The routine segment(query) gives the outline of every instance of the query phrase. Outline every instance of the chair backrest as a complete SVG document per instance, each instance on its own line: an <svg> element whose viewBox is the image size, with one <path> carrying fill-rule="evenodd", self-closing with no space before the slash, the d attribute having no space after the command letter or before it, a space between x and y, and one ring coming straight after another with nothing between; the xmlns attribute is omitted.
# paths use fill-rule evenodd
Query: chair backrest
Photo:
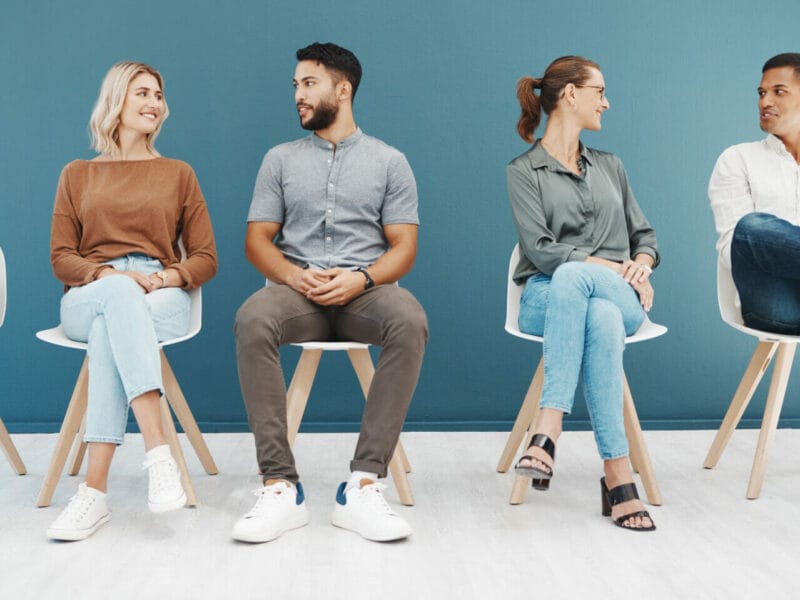
<svg viewBox="0 0 800 600"><path fill-rule="evenodd" d="M161 343L161 346L171 345L192 338L200 332L202 325L202 288L196 288L188 291L191 303L190 314L190 324L189 329L185 335L171 340L167 340ZM182 261L186 259L187 253L181 236L178 241Z"/></svg>
<svg viewBox="0 0 800 600"><path fill-rule="evenodd" d="M1 247L0 249L0 327L3 324L6 310L7 297L6 276L6 266L3 252Z"/></svg>
<svg viewBox="0 0 800 600"><path fill-rule="evenodd" d="M731 271L725 266L720 258L718 258L717 269L717 295L719 310L722 318L727 324L744 325L739 303L738 294L732 276Z"/></svg>
<svg viewBox="0 0 800 600"><path fill-rule="evenodd" d="M186 334L180 337L164 341L159 345L164 346L178 343L184 341L193 337L200 332L202 325L202 288L196 288L188 291L191 303L190 314L190 325Z"/></svg>
<svg viewBox="0 0 800 600"><path fill-rule="evenodd" d="M509 262L507 282L507 293L505 331L515 335L519 333L518 325L518 321L520 306L520 300L524 285L518 284L513 280L513 275L520 258L520 248L518 243L513 248Z"/></svg>

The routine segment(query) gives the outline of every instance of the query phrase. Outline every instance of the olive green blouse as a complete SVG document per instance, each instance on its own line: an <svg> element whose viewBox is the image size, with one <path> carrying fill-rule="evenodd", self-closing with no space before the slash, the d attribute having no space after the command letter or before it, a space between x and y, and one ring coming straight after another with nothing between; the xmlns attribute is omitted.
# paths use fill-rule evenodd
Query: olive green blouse
<svg viewBox="0 0 800 600"><path fill-rule="evenodd" d="M574 174L548 153L537 140L530 150L511 161L507 168L508 193L522 253L513 278L520 284L536 272L551 275L558 266L568 261L583 261L590 256L621 262L642 253L650 255L658 266L659 260L655 232L646 219L636 201L628 182L627 175L620 159L613 154L579 145L583 167L581 176Z"/></svg>

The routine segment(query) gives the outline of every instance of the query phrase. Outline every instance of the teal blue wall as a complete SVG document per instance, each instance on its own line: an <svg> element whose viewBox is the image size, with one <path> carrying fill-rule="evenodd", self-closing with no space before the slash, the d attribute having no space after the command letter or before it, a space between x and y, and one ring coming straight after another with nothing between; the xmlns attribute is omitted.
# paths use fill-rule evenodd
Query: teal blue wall
<svg viewBox="0 0 800 600"><path fill-rule="evenodd" d="M0 331L0 413L12 431L53 431L61 421L81 359L80 353L42 344L33 332L56 324L61 287L51 274L48 250L50 213L58 173L68 160L90 157L86 124L102 77L112 63L126 58L150 62L163 71L172 114L159 139L160 152L192 163L207 198L218 241L221 272L204 289L204 327L200 336L168 351L198 421L207 430L243 430L247 423L236 376L232 322L238 305L264 282L242 255L244 224L257 168L268 147L302 136L293 107L291 83L295 49L313 41L335 41L355 51L366 72L354 109L361 128L406 152L418 180L421 219L419 261L405 282L428 310L432 337L408 424L409 429L504 429L514 417L540 354L539 346L509 337L503 330L506 264L515 236L506 197L504 166L527 147L516 135L515 82L523 74L539 75L553 57L575 53L594 58L603 68L611 104L602 132L586 134L584 141L622 156L641 206L657 229L664 261L654 277L656 299L651 318L670 327L667 337L630 347L624 360L641 417L648 427L688 428L717 426L754 346L753 340L723 325L717 313L714 285L715 233L705 187L716 157L727 145L759 138L755 91L764 59L782 51L799 51L800 2L777 0L768 6L750 1L594 2L368 0L291 2L255 0L223 3L206 0L41 2L5 0L0 25L0 207L0 243L7 257L10 297L6 324ZM351 429L360 417L359 390L343 356L325 356L306 416L307 429ZM800 424L797 376L784 404L784 424ZM580 399L570 424L589 425ZM765 392L761 390L747 418L758 417ZM293 365L298 352L285 352L286 365Z"/></svg>

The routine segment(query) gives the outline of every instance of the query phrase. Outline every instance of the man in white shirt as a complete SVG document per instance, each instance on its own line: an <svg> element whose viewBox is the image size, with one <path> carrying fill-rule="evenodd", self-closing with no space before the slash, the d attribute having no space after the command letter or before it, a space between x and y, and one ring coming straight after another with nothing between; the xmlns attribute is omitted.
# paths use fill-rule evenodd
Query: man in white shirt
<svg viewBox="0 0 800 600"><path fill-rule="evenodd" d="M743 320L747 326L766 331L796 335L800 335L800 53L784 53L769 59L763 67L761 83L758 88L760 127L769 135L762 141L734 145L723 152L717 162L710 180L708 192L719 236L717 247L723 267L730 269L740 298Z"/></svg>

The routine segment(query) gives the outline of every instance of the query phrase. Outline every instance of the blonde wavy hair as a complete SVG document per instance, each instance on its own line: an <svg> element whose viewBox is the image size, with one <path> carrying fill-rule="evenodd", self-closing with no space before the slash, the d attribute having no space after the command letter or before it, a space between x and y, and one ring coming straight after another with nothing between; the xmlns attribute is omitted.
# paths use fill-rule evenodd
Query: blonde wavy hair
<svg viewBox="0 0 800 600"><path fill-rule="evenodd" d="M99 153L114 157L119 155L119 138L118 129L120 122L120 116L130 83L135 77L142 73L148 73L157 79L163 95L164 86L161 74L153 67L142 62L124 61L113 65L106 75L101 86L100 93L89 122L89 127L92 140L92 147ZM146 135L146 148L157 157L161 155L154 149L154 143L164 122L170 113L165 99L162 95L163 108L162 117L157 128L151 133Z"/></svg>

